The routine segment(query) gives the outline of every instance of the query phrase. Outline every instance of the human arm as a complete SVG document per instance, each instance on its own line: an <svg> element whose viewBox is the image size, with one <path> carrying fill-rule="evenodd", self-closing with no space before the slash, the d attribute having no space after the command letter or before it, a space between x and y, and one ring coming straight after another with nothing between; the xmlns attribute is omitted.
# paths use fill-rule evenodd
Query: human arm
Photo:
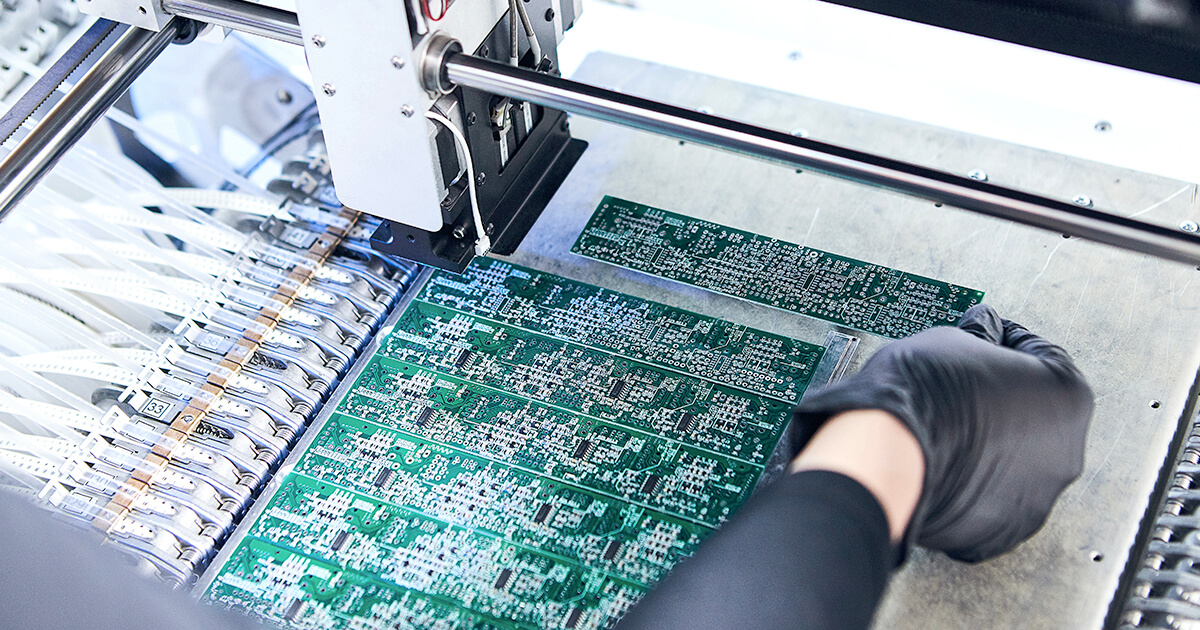
<svg viewBox="0 0 1200 630"><path fill-rule="evenodd" d="M859 373L804 400L794 417L803 447L789 474L748 502L739 513L637 605L617 628L867 628L892 566L914 541L963 560L977 561L1005 552L1032 534L1043 524L1057 496L1081 471L1085 436L1092 409L1092 393L1064 351L981 305L966 312L958 328L939 328L893 343L874 355ZM910 457L914 443L922 455L915 461Z"/></svg>

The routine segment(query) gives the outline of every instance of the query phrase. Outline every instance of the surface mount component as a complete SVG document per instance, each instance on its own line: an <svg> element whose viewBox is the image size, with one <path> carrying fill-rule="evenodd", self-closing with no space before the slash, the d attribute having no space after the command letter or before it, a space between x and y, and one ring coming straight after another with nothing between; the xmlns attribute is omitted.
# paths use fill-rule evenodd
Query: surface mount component
<svg viewBox="0 0 1200 630"><path fill-rule="evenodd" d="M761 304L818 318L863 331L899 339L934 325L954 325L966 309L983 301L983 292L844 257L612 197L605 196L571 251L588 257Z"/></svg>
<svg viewBox="0 0 1200 630"><path fill-rule="evenodd" d="M462 276L437 271L392 326L381 346L295 464L215 577L207 596L289 626L348 628L379 620L478 628L606 628L674 565L689 554L751 494L823 352L823 348L491 259L477 259Z"/></svg>

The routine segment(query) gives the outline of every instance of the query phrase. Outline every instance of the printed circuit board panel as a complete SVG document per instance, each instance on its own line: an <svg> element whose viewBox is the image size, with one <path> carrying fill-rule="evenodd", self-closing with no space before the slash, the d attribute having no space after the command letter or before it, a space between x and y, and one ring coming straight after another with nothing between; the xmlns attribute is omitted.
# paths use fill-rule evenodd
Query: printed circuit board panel
<svg viewBox="0 0 1200 630"><path fill-rule="evenodd" d="M306 447L210 585L206 596L291 628L610 628L626 609L748 498L824 351L821 347L495 260L479 258L462 276L435 272L390 330L335 410Z"/></svg>
<svg viewBox="0 0 1200 630"><path fill-rule="evenodd" d="M905 337L935 325L954 325L966 309L983 301L983 292L844 257L612 197L605 196L571 251L583 256L735 297L833 322L854 329L893 338Z"/></svg>

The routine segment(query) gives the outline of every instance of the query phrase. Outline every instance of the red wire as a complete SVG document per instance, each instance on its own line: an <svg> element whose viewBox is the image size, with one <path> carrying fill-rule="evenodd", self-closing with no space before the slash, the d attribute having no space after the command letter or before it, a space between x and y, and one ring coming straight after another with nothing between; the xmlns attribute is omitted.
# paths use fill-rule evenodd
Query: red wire
<svg viewBox="0 0 1200 630"><path fill-rule="evenodd" d="M434 22L442 20L446 14L449 0L441 0L441 12L436 18L432 16L429 6L429 0L421 0L422 10L426 18Z"/></svg>

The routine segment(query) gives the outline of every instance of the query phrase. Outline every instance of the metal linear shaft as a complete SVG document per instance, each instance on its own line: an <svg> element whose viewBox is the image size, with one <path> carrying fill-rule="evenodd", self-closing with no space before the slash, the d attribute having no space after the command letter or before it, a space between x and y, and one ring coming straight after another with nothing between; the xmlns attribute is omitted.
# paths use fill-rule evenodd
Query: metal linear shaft
<svg viewBox="0 0 1200 630"><path fill-rule="evenodd" d="M777 163L804 168L994 216L1172 260L1200 266L1200 237L1172 229L891 159L770 130L460 54L450 55L441 71L451 83L477 89ZM266 8L243 0L164 0L164 9L174 14L298 44L302 41L296 13ZM0 164L0 219L11 206L6 160Z"/></svg>
<svg viewBox="0 0 1200 630"><path fill-rule="evenodd" d="M789 166L808 169L990 215L1176 261L1200 266L1200 237L1177 230L999 186L892 159L811 140L646 99L607 90L458 53L448 57L444 68L448 82L508 97Z"/></svg>
<svg viewBox="0 0 1200 630"><path fill-rule="evenodd" d="M174 15L266 37L293 44L301 44L301 33L296 13L240 0L162 0L163 11Z"/></svg>
<svg viewBox="0 0 1200 630"><path fill-rule="evenodd" d="M172 18L159 33L131 27L97 60L95 64L0 162L0 221L10 213L29 192L127 90L133 82L176 37L185 23L181 18Z"/></svg>

